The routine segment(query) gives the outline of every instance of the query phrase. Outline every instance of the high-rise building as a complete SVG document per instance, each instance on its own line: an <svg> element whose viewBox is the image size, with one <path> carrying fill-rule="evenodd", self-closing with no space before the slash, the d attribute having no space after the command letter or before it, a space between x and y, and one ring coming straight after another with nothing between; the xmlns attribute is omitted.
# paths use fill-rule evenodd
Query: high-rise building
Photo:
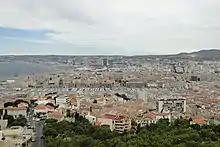
<svg viewBox="0 0 220 147"><path fill-rule="evenodd" d="M113 68L113 61L115 60L108 60L108 66L109 68Z"/></svg>
<svg viewBox="0 0 220 147"><path fill-rule="evenodd" d="M105 58L104 57L102 66L107 67L108 67L108 60L109 59Z"/></svg>
<svg viewBox="0 0 220 147"><path fill-rule="evenodd" d="M157 108L158 112L168 111L173 112L173 111L176 112L186 112L186 99L184 98L168 98L166 99L162 99L158 100L157 104Z"/></svg>

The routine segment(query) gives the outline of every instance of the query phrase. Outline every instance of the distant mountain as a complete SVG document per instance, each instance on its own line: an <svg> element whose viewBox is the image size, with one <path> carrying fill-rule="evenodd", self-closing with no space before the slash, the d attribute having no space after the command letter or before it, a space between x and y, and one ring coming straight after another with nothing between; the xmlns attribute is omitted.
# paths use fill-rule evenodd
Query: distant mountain
<svg viewBox="0 0 220 147"><path fill-rule="evenodd" d="M192 57L202 59L220 59L220 50L216 49L211 49L209 50L202 50L194 52L188 53L181 53L177 54L177 56L186 57Z"/></svg>

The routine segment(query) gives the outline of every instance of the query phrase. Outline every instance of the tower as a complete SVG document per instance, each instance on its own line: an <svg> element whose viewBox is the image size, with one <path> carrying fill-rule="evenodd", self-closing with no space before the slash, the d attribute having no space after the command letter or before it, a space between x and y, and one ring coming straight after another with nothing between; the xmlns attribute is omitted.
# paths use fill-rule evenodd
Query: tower
<svg viewBox="0 0 220 147"><path fill-rule="evenodd" d="M108 67L108 60L109 59L105 58L102 60L102 66L107 67Z"/></svg>

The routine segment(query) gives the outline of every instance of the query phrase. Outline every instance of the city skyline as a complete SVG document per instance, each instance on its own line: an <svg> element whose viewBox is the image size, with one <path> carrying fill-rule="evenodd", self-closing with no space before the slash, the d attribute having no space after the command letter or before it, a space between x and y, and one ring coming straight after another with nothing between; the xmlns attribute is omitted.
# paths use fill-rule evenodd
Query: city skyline
<svg viewBox="0 0 220 147"><path fill-rule="evenodd" d="M220 24L219 15L220 1L216 0L196 0L192 1L188 0L178 0L180 1L170 0L165 1L159 0L154 1L144 0L106 0L105 2L98 0L82 0L78 1L74 0L64 0L61 2L57 0L40 0L36 1L32 0L10 0L6 1L0 0L0 55L7 55L40 54L59 55L59 54L66 55L125 55L158 54L173 54L183 52L190 52L205 49L216 49L220 48L220 43L217 41L220 36Z"/></svg>

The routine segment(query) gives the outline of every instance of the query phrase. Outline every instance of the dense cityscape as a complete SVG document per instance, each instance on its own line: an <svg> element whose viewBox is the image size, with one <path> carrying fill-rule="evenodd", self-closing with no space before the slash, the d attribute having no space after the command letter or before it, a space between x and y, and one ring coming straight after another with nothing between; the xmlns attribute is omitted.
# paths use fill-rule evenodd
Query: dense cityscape
<svg viewBox="0 0 220 147"><path fill-rule="evenodd" d="M203 146L207 145L216 146L220 145L219 143L220 107L220 83L220 61L208 56L213 52L220 52L216 50L211 50L192 53L184 53L176 55L156 56L25 56L1 56L1 62L26 62L45 65L49 67L55 67L48 72L40 74L31 74L27 76L18 75L1 81L0 90L0 113L1 117L0 124L1 128L0 135L0 147L28 146L35 147L74 146L96 146L105 147L116 146L120 147L127 146L169 146L182 144L182 146ZM160 133L165 132L167 133L182 128L182 133L187 132L193 135L184 134L190 138L175 142L176 138L170 138L163 142L161 142L167 134L159 137L158 142L152 138L157 138ZM190 128L196 130L200 136L192 143L186 142L193 138L194 133ZM207 131L208 138L204 139L201 135L201 131ZM143 135L148 131L148 137L145 141L141 142ZM201 56L205 51L207 58ZM138 139L132 141L132 137ZM84 144L80 144L80 139ZM152 130L153 134L149 135Z"/></svg>

